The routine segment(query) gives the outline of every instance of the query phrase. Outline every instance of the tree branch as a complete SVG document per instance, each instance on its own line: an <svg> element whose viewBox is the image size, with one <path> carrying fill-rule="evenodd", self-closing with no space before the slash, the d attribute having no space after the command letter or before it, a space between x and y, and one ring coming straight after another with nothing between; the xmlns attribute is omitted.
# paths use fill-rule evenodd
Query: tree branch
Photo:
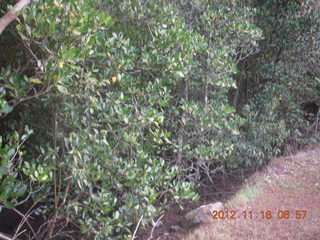
<svg viewBox="0 0 320 240"><path fill-rule="evenodd" d="M8 236L1 233L0 234L0 239L5 240L13 240L13 238L9 237Z"/></svg>
<svg viewBox="0 0 320 240"><path fill-rule="evenodd" d="M20 1L2 17L0 19L0 35L6 27L13 21L16 19L16 12L20 11L22 8L32 2L30 1L32 0L18 0Z"/></svg>

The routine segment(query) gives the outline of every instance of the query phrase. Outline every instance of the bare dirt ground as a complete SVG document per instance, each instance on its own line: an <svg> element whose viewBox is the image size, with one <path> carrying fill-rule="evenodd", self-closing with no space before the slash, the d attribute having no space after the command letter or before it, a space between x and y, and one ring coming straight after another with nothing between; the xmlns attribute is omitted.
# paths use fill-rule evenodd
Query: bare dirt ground
<svg viewBox="0 0 320 240"><path fill-rule="evenodd" d="M241 189L225 203L227 210L222 213L218 219L212 219L211 223L199 226L192 229L181 229L174 231L170 226L177 225L181 225L182 217L184 213L200 205L199 203L185 202L186 209L180 211L178 206L173 206L170 211L166 213L163 219L163 224L159 227L154 229L153 238L150 238L151 228L140 232L139 239L144 240L150 239L169 240L269 240L275 239L284 240L320 240L320 144L306 149L294 155L280 158L274 160L261 171L254 174L243 183ZM214 199L212 198L200 204L205 204ZM228 218L225 216L228 212Z"/></svg>

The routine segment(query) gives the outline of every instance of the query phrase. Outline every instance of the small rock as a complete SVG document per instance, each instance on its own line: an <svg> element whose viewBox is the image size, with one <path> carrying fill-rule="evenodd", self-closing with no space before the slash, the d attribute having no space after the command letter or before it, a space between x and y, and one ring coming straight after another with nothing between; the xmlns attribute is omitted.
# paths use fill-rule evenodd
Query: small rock
<svg viewBox="0 0 320 240"><path fill-rule="evenodd" d="M225 209L224 205L220 202L218 202L211 204L203 205L185 214L185 221L182 222L183 227L190 227L200 223L212 222L211 216L212 218L212 212L215 211L220 211Z"/></svg>
<svg viewBox="0 0 320 240"><path fill-rule="evenodd" d="M174 225L170 227L170 230L177 232L178 231L182 231L183 230L180 226L176 225Z"/></svg>

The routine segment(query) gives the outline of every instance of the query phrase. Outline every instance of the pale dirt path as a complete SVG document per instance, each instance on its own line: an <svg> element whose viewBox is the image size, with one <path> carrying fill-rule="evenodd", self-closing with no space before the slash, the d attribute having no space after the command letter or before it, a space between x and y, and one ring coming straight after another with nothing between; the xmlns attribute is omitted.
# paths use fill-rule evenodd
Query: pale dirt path
<svg viewBox="0 0 320 240"><path fill-rule="evenodd" d="M264 171L256 173L248 180L249 184L245 190L241 191L227 203L229 210L238 211L236 219L222 220L214 220L209 224L203 225L191 232L186 234L174 234L167 238L158 238L162 239L199 240L271 240L275 239L280 240L320 240L320 145L319 145L294 155L273 160ZM278 219L278 211L290 210L288 219ZM270 219L262 219L262 215L261 211L266 211L271 210L272 216ZM253 211L253 218L249 219L239 214L245 210L249 216L249 211ZM300 209L306 211L306 216L302 219L295 219L300 216Z"/></svg>

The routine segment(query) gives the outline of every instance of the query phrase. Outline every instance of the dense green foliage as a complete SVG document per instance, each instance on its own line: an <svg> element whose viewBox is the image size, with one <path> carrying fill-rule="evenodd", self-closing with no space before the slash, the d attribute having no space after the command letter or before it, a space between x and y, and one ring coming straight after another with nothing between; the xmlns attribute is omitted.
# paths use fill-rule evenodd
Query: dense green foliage
<svg viewBox="0 0 320 240"><path fill-rule="evenodd" d="M285 140L289 146L296 146L300 143L312 140L318 120L319 96L318 84L320 71L319 67L320 47L320 11L316 1L297 1L275 0L261 1L257 0L251 2L256 9L254 23L263 30L264 40L260 42L259 53L246 59L239 64L240 71L237 77L238 94L233 101L234 107L241 109L248 120L248 127L245 135L248 142L243 146L244 141L239 142L244 156L243 159L252 156L254 160L261 162L265 157L269 157L281 151ZM250 106L239 107L248 104Z"/></svg>
<svg viewBox="0 0 320 240"><path fill-rule="evenodd" d="M319 100L320 66L319 10L315 1L255 0L250 1L220 0L161 1L57 0L34 1L24 9L16 26L10 26L0 37L4 53L0 58L1 69L0 76L0 208L14 208L27 198L40 203L37 212L51 221L62 222L90 239L129 239L139 219L143 227L170 202L185 198L197 199L196 186L204 178L212 179L217 171L227 171L235 168L260 166L273 156L280 154L289 139L296 139L305 133L309 136L309 122L317 124ZM59 224L48 224L41 234L48 238L64 234Z"/></svg>

